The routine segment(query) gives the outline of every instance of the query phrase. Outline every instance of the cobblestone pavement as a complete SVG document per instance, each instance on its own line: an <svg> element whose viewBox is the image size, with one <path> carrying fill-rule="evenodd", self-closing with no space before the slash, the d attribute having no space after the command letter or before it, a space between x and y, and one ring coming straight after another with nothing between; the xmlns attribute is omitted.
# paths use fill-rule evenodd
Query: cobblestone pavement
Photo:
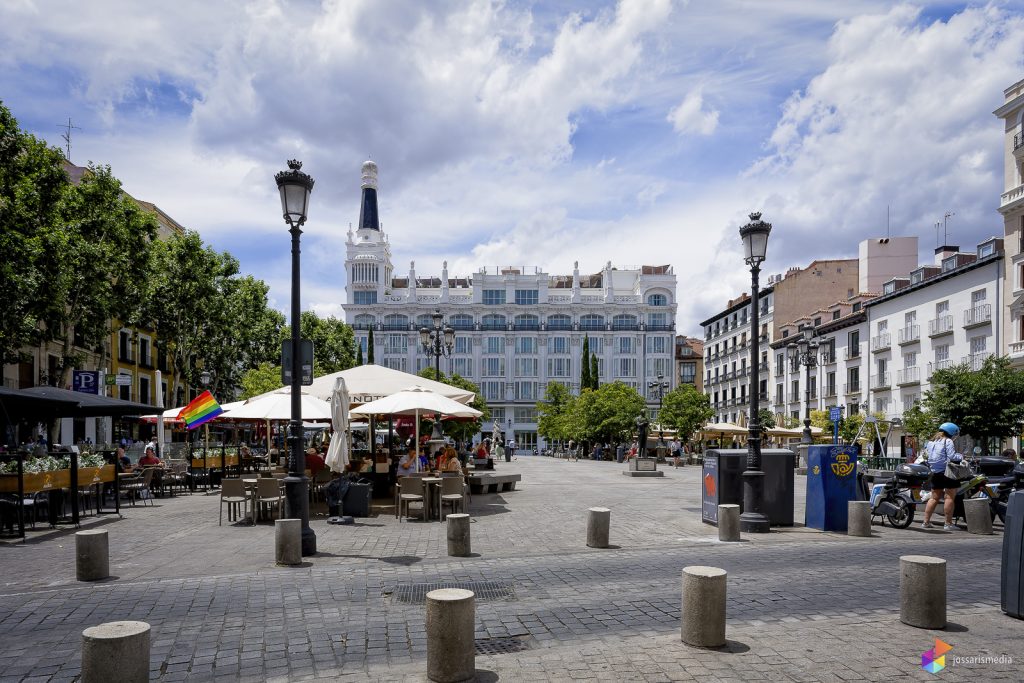
<svg viewBox="0 0 1024 683"><path fill-rule="evenodd" d="M523 458L500 469L524 473L519 491L473 497L473 558L447 558L443 523L398 522L387 508L355 527L331 527L314 518L321 553L298 568L273 567L273 527L217 526L217 496L195 495L157 501L157 506L129 508L123 520L101 522L111 535L112 581L94 584L75 583L73 535L53 534L26 544L1 547L0 681L64 681L79 675L81 630L112 619L139 619L153 625L151 663L152 680L424 680L426 643L421 592L440 583L466 584L477 592L477 640L483 653L477 657L478 681L595 680L876 680L933 678L919 668L920 656L939 636L954 647L942 677L1023 680L1024 624L998 612L1000 527L994 537L876 527L876 539L855 539L798 528L728 544L717 543L714 529L699 522L699 469L669 470L662 479L627 479L617 464ZM718 650L693 649L679 642L681 568L695 563L728 570L728 647ZM950 629L924 632L898 623L898 556L927 553L948 559ZM585 548L585 508L598 504L612 508L612 549ZM997 663L957 663L952 657L996 657Z"/></svg>

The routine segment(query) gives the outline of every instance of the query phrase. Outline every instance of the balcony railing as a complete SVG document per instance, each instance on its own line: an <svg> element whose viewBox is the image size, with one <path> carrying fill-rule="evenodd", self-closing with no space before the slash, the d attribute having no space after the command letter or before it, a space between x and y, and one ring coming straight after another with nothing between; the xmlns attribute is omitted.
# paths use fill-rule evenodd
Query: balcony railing
<svg viewBox="0 0 1024 683"><path fill-rule="evenodd" d="M782 365L776 365L775 370L774 376L776 377L780 377L784 375L785 367L784 369L784 364Z"/></svg>
<svg viewBox="0 0 1024 683"><path fill-rule="evenodd" d="M891 346L891 335L888 333L884 333L871 338L871 352L879 352L888 350Z"/></svg>
<svg viewBox="0 0 1024 683"><path fill-rule="evenodd" d="M850 394L859 393L861 390L861 386L859 382L849 382L844 385L844 394L848 395Z"/></svg>
<svg viewBox="0 0 1024 683"><path fill-rule="evenodd" d="M799 391L795 392L791 391L788 394L788 399L790 403L801 402L801 396Z"/></svg>
<svg viewBox="0 0 1024 683"><path fill-rule="evenodd" d="M916 384L920 383L920 367L910 367L899 370L897 374L897 384L901 386Z"/></svg>
<svg viewBox="0 0 1024 683"><path fill-rule="evenodd" d="M977 371L981 370L985 360L993 355L991 352L978 352L964 357L962 362L968 365L969 369L973 371Z"/></svg>
<svg viewBox="0 0 1024 683"><path fill-rule="evenodd" d="M891 389L890 384L890 374L886 372L871 377L871 385L873 390L887 390Z"/></svg>
<svg viewBox="0 0 1024 683"><path fill-rule="evenodd" d="M920 326L916 325L911 325L899 330L898 335L898 341L899 345L904 345L914 343L920 341Z"/></svg>
<svg viewBox="0 0 1024 683"><path fill-rule="evenodd" d="M824 390L823 396L827 398L834 397L837 395L836 386L834 385L827 385Z"/></svg>
<svg viewBox="0 0 1024 683"><path fill-rule="evenodd" d="M1024 146L1024 133L1018 133L1014 135L1013 142L1013 150L1015 151Z"/></svg>
<svg viewBox="0 0 1024 683"><path fill-rule="evenodd" d="M991 322L992 317L990 304L984 304L964 311L964 327L968 328L985 324Z"/></svg>
<svg viewBox="0 0 1024 683"><path fill-rule="evenodd" d="M952 367L952 359L942 359L928 364L928 369L927 371L929 379L935 371L946 369Z"/></svg>
<svg viewBox="0 0 1024 683"><path fill-rule="evenodd" d="M1024 354L1024 341L1016 341L1014 342L1010 342L1009 346L1010 354L1015 355Z"/></svg>
<svg viewBox="0 0 1024 683"><path fill-rule="evenodd" d="M945 315L929 321L929 337L935 337L953 333L953 319L952 315Z"/></svg>
<svg viewBox="0 0 1024 683"><path fill-rule="evenodd" d="M845 360L849 360L858 359L861 357L860 345L858 344L851 346L846 347L844 354Z"/></svg>

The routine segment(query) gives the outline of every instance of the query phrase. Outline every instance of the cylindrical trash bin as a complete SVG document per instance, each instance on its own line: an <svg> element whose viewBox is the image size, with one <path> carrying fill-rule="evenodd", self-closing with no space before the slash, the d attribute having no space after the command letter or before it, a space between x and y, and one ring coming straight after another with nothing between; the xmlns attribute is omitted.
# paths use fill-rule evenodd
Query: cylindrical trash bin
<svg viewBox="0 0 1024 683"><path fill-rule="evenodd" d="M472 679L475 674L475 643L474 638L475 616L475 600L473 591L451 588L434 590L427 594L426 608L427 664L427 676L429 680L444 683L452 683Z"/></svg>
<svg viewBox="0 0 1024 683"><path fill-rule="evenodd" d="M1009 496L1004 526L1001 571L1001 608L1007 615L1024 620L1024 491L1016 491Z"/></svg>

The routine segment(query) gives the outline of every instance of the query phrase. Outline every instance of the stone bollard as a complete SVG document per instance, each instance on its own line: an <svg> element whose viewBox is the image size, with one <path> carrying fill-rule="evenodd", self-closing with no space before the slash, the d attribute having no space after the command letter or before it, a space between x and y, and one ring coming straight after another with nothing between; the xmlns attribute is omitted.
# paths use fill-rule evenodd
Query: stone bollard
<svg viewBox="0 0 1024 683"><path fill-rule="evenodd" d="M987 498L964 499L965 518L966 517L968 532L974 534L990 535L993 534L993 527L990 500Z"/></svg>
<svg viewBox="0 0 1024 683"><path fill-rule="evenodd" d="M718 524L719 540L729 542L737 542L741 540L740 531L740 506L736 504L722 504L718 506Z"/></svg>
<svg viewBox="0 0 1024 683"><path fill-rule="evenodd" d="M301 523L301 519L278 519L275 523L275 558L278 565L296 566L301 564Z"/></svg>
<svg viewBox="0 0 1024 683"><path fill-rule="evenodd" d="M587 536L587 546L595 548L607 548L609 544L610 514L610 509L606 508L596 507L588 509Z"/></svg>
<svg viewBox="0 0 1024 683"><path fill-rule="evenodd" d="M704 566L688 566L682 570L682 593L681 638L682 642L699 647L717 647L725 645L726 599L726 584L727 572L719 568Z"/></svg>
<svg viewBox="0 0 1024 683"><path fill-rule="evenodd" d="M871 513L872 505L870 501L848 501L848 526L847 535L858 537L871 537Z"/></svg>
<svg viewBox="0 0 1024 683"><path fill-rule="evenodd" d="M907 555L900 557L900 620L904 623L918 628L939 629L946 627L946 560L928 556Z"/></svg>
<svg viewBox="0 0 1024 683"><path fill-rule="evenodd" d="M109 578L109 547L108 532L104 530L84 530L75 533L76 557L76 578L80 581L94 581Z"/></svg>
<svg viewBox="0 0 1024 683"><path fill-rule="evenodd" d="M450 514L446 516L447 526L447 536L448 556L465 557L470 556L471 552L471 543L470 516L467 514Z"/></svg>
<svg viewBox="0 0 1024 683"><path fill-rule="evenodd" d="M435 590L428 593L426 603L427 669L428 680L444 683L471 680L475 675L475 599L473 591L449 588Z"/></svg>
<svg viewBox="0 0 1024 683"><path fill-rule="evenodd" d="M114 681L121 683L143 683L149 681L150 661L150 624L138 621L116 621L102 624L85 629L82 634L81 683L107 683Z"/></svg>

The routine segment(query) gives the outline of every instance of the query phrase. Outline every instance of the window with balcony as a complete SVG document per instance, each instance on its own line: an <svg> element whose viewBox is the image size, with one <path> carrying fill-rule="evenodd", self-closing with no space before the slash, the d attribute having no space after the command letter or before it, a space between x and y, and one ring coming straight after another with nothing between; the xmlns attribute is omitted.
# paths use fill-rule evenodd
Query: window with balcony
<svg viewBox="0 0 1024 683"><path fill-rule="evenodd" d="M632 337L615 337L615 352L619 354L632 354L636 352L636 340Z"/></svg>
<svg viewBox="0 0 1024 683"><path fill-rule="evenodd" d="M514 320L515 328L518 330L540 330L540 324L539 317L535 315L524 314L515 316Z"/></svg>
<svg viewBox="0 0 1024 683"><path fill-rule="evenodd" d="M668 300L666 295L662 294L652 294L647 297L647 304L650 306L657 306L659 307L668 305Z"/></svg>
<svg viewBox="0 0 1024 683"><path fill-rule="evenodd" d="M456 336L454 340L453 352L457 354L468 354L472 352L472 341L470 337L464 336Z"/></svg>
<svg viewBox="0 0 1024 683"><path fill-rule="evenodd" d="M571 317L567 315L553 315L546 318L546 326L548 330L570 330L572 325L571 322Z"/></svg>
<svg viewBox="0 0 1024 683"><path fill-rule="evenodd" d="M581 330L604 330L605 325L603 316L596 314L587 314L580 317L580 321L579 325Z"/></svg>
<svg viewBox="0 0 1024 683"><path fill-rule="evenodd" d="M390 334L385 336L384 350L383 348L385 354L406 354L408 350L408 339L405 335L395 334Z"/></svg>
<svg viewBox="0 0 1024 683"><path fill-rule="evenodd" d="M646 339L646 349L647 353L653 353L662 354L671 352L671 337L657 336L648 336Z"/></svg>
<svg viewBox="0 0 1024 683"><path fill-rule="evenodd" d="M452 358L452 372L463 377L473 377L473 358Z"/></svg>
<svg viewBox="0 0 1024 683"><path fill-rule="evenodd" d="M481 329L486 330L502 330L506 329L507 324L505 315L495 314L488 314L483 316L481 324Z"/></svg>
<svg viewBox="0 0 1024 683"><path fill-rule="evenodd" d="M474 325L474 321L472 316L467 314L457 314L450 317L449 324L454 330L472 330Z"/></svg>
<svg viewBox="0 0 1024 683"><path fill-rule="evenodd" d="M618 314L613 317L612 322L612 328L616 330L633 330L638 328L638 324L636 316L625 314Z"/></svg>
<svg viewBox="0 0 1024 683"><path fill-rule="evenodd" d="M392 314L384 317L383 324L383 329L388 330L406 330L410 328L409 319L407 316L399 314Z"/></svg>

